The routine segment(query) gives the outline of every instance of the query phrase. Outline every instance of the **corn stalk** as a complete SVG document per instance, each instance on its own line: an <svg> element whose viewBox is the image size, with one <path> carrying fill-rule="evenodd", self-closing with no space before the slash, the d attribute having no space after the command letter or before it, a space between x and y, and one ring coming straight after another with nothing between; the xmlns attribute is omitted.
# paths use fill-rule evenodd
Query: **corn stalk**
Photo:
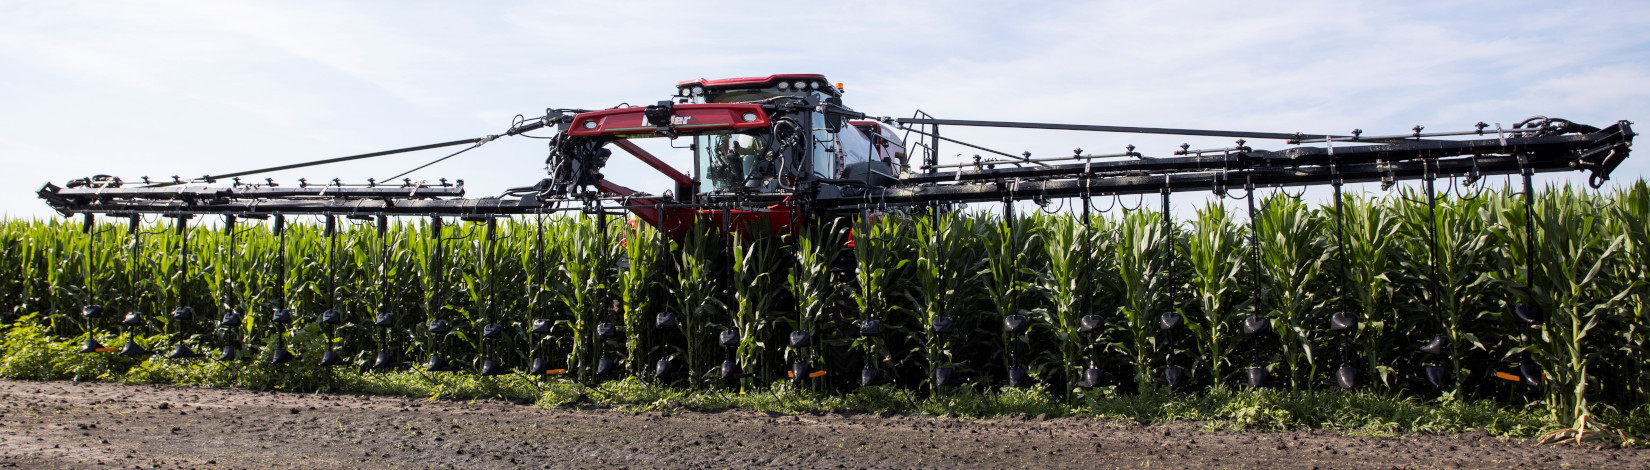
<svg viewBox="0 0 1650 470"><path fill-rule="evenodd" d="M1522 204L1511 198L1496 198L1489 207L1499 224L1492 232L1504 256L1498 274L1503 281L1548 313L1526 345L1509 351L1508 356L1525 353L1545 371L1548 408L1556 421L1573 423L1576 430L1585 430L1587 421L1593 420L1588 400L1591 379L1588 368L1600 354L1590 349L1589 335L1601 324L1614 304L1628 298L1633 292L1625 282L1606 278L1612 260L1627 242L1628 236L1609 234L1604 212L1584 196L1567 187L1561 190L1548 189L1535 205L1533 252L1525 250L1524 217L1529 217ZM1526 260L1532 271L1523 272Z"/></svg>
<svg viewBox="0 0 1650 470"><path fill-rule="evenodd" d="M645 347L648 337L643 333L651 330L648 325L657 309L658 285L660 281L660 269L662 262L660 249L663 236L658 230L639 224L625 228L624 255L629 263L620 270L618 284L623 307L624 326L627 333L627 362L631 367L632 373L640 375L645 372L647 364Z"/></svg>
<svg viewBox="0 0 1650 470"><path fill-rule="evenodd" d="M693 381L698 381L713 368L716 355L710 350L715 341L709 341L716 333L717 319L723 316L727 305L719 296L721 290L718 267L716 261L722 251L720 237L715 234L713 226L702 221L694 226L682 242L675 259L676 268L671 290L680 312L679 325L686 339L685 359Z"/></svg>
<svg viewBox="0 0 1650 470"><path fill-rule="evenodd" d="M753 228L744 232L736 231L731 234L733 306L729 325L740 333L740 342L734 353L742 370L749 374L759 374L762 382L771 381L770 370L763 361L768 347L767 340L773 336L774 311L778 302L776 294L780 280L775 276L783 261L777 247L778 237L750 234L767 232L767 228Z"/></svg>
<svg viewBox="0 0 1650 470"><path fill-rule="evenodd" d="M1343 206L1343 224L1346 254L1346 264L1340 267L1347 278L1343 295L1347 297L1349 307L1360 319L1355 337L1362 347L1365 370L1379 378L1381 384L1391 387L1396 372L1390 363L1396 356L1390 352L1395 346L1392 335L1400 325L1398 316L1394 311L1392 300L1395 290L1392 280L1396 275L1396 260L1393 254L1398 220L1394 212L1372 199L1363 197L1350 197Z"/></svg>
<svg viewBox="0 0 1650 470"><path fill-rule="evenodd" d="M1617 381L1621 402L1629 408L1636 404L1641 407L1650 404L1650 365L1644 358L1650 358L1650 223L1650 187L1642 180L1616 193L1610 208L1610 233L1619 234L1625 238L1613 277L1618 282L1624 282L1631 296L1617 309L1615 330L1619 338L1618 355L1627 366Z"/></svg>
<svg viewBox="0 0 1650 470"><path fill-rule="evenodd" d="M830 266L840 253L844 242L844 228L834 224L811 226L797 233L791 245L793 259L788 268L787 285L796 303L797 314L792 329L815 332L824 331L830 310L837 304L840 288ZM824 355L819 352L821 348L810 348L809 357L799 358L814 363L816 368L824 369Z"/></svg>
<svg viewBox="0 0 1650 470"><path fill-rule="evenodd" d="M889 217L862 217L856 225L853 235L855 263L854 277L856 288L851 295L858 309L858 320L862 322L871 319L886 321L899 310L892 300L898 293L899 285L911 260L898 255L905 249L902 245L906 242L902 221ZM863 352L872 366L880 359L885 360L891 357L885 343L877 341L873 338L859 338L854 341L854 348Z"/></svg>
<svg viewBox="0 0 1650 470"><path fill-rule="evenodd" d="M1435 329L1421 328L1418 332L1435 331L1447 338L1449 367L1454 380L1449 392L1452 396L1459 394L1466 378L1478 372L1469 367L1466 360L1467 346L1482 350L1486 347L1473 329L1485 313L1479 310L1490 277L1485 264L1489 238L1484 226L1483 199L1455 199L1442 201L1435 210L1416 203L1401 206L1402 217L1399 226L1400 249L1403 254L1399 264L1414 282L1409 285L1413 297L1417 298L1425 313L1422 321L1438 325ZM1412 200L1422 199L1406 189L1402 197Z"/></svg>
<svg viewBox="0 0 1650 470"><path fill-rule="evenodd" d="M921 346L918 352L926 364L923 382L929 384L929 393L938 393L938 388L933 382L934 370L941 367L958 367L953 352L946 344L946 336L934 334L932 329L936 318L949 317L957 320L978 295L977 283L986 267L986 260L974 242L983 236L983 229L977 219L948 212L933 214L917 221L913 229L914 244L913 289L907 292L916 309Z"/></svg>
<svg viewBox="0 0 1650 470"><path fill-rule="evenodd" d="M1048 268L1040 273L1041 291L1047 295L1051 307L1045 310L1045 322L1051 326L1058 341L1058 348L1061 358L1061 372L1068 382L1067 391L1074 391L1081 378L1081 371L1087 367L1085 354L1090 342L1080 331L1080 318L1093 312L1093 307L1099 300L1093 287L1096 281L1096 253L1103 230L1092 229L1081 221L1068 217L1049 219L1042 228L1044 252L1048 261Z"/></svg>
<svg viewBox="0 0 1650 470"><path fill-rule="evenodd" d="M595 371L603 340L596 335L595 329L609 306L610 270L612 249L594 218L582 216L572 222L567 238L557 240L564 255L562 267L568 283L557 293L561 302L571 314L563 323L570 332L572 345L567 364L576 368L579 379L588 383L596 380Z"/></svg>
<svg viewBox="0 0 1650 470"><path fill-rule="evenodd" d="M987 232L986 242L989 252L987 260L987 295L998 314L986 322L986 327L999 331L1005 351L1000 356L1005 371L1016 362L1015 352L1006 350L1013 347L1009 333L1002 328L1005 316L1017 314L1033 317L1035 313L1025 309L1027 298L1038 286L1036 282L1040 275L1035 265L1028 259L1030 254L1040 251L1040 236L1033 219L1011 219L1005 218L992 226ZM1021 338L1027 337L1033 328L1029 326Z"/></svg>
<svg viewBox="0 0 1650 470"><path fill-rule="evenodd" d="M1260 238L1260 268L1263 273L1264 297L1263 310L1281 340L1282 354L1292 389L1303 389L1316 373L1314 358L1316 334L1321 328L1323 315L1319 315L1329 298L1320 282L1320 277L1332 252L1325 248L1324 221L1299 201L1286 195L1274 194L1261 212L1258 227Z"/></svg>
<svg viewBox="0 0 1650 470"><path fill-rule="evenodd" d="M1231 213L1222 204L1210 203L1197 210L1197 218L1191 222L1191 231L1187 240L1187 255L1191 290L1195 295L1201 321L1192 321L1189 315L1187 326L1197 340L1197 348L1215 385L1227 383L1227 361L1242 339L1235 327L1240 318L1238 310L1233 304L1244 295L1245 239L1243 232Z"/></svg>
<svg viewBox="0 0 1650 470"><path fill-rule="evenodd" d="M1155 349L1155 333L1159 309L1167 305L1168 263L1162 252L1170 247L1158 214L1146 212L1133 212L1123 215L1115 230L1117 238L1113 246L1118 294L1120 298L1120 316L1125 320L1124 337L1111 345L1127 356L1134 371L1134 380L1142 390L1152 385L1150 358Z"/></svg>

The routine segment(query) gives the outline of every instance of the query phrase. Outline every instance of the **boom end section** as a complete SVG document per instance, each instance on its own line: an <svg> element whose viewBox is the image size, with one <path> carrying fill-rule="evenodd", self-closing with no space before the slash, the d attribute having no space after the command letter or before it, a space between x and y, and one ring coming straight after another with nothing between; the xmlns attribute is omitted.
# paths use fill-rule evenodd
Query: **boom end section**
<svg viewBox="0 0 1650 470"><path fill-rule="evenodd" d="M1609 127L1593 133L1597 137L1595 145L1580 152L1575 161L1577 169L1589 171L1589 185L1596 189L1600 187L1610 178L1610 174L1626 159L1629 154L1632 141L1636 134L1631 129L1631 122L1623 120Z"/></svg>

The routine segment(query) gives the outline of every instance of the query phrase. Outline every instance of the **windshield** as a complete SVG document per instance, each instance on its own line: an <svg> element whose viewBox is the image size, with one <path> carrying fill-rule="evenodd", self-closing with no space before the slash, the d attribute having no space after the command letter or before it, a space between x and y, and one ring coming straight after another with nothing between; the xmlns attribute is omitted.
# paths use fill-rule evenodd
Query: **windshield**
<svg viewBox="0 0 1650 470"><path fill-rule="evenodd" d="M781 95L773 90L731 90L721 93L710 93L705 98L704 102L713 103L728 103L751 102L764 100ZM790 92L785 95L793 95Z"/></svg>
<svg viewBox="0 0 1650 470"><path fill-rule="evenodd" d="M740 103L761 101L781 96L798 97L810 97L815 101L827 99L829 95L819 91L808 91L782 90L773 87L756 89L739 89L711 90L699 96L694 96L694 103Z"/></svg>
<svg viewBox="0 0 1650 470"><path fill-rule="evenodd" d="M711 134L700 134L694 137L695 164L699 173L696 178L699 193L752 191L750 192L771 192L781 189L781 174L793 178L813 172L822 176L833 177L839 169L833 135L824 132L824 121L818 113L808 112L799 114L801 132L813 132L815 145L822 146L815 154L829 157L815 159L813 168L805 167L806 152L776 152L769 148L772 137L764 130L754 135L729 133ZM734 89L709 91L693 98L696 103L738 103L763 101L778 97L792 97L811 96L815 99L824 99L827 95L818 91L799 92L774 88ZM783 182L787 186L794 183L788 179Z"/></svg>
<svg viewBox="0 0 1650 470"><path fill-rule="evenodd" d="M838 140L842 148L844 164L851 164L870 161L874 151L871 139L854 126L843 126L838 133Z"/></svg>
<svg viewBox="0 0 1650 470"><path fill-rule="evenodd" d="M712 134L695 136L695 146L699 167L702 173L700 192L734 191L740 188L757 191L770 191L777 185L771 153L767 152L765 139L746 134Z"/></svg>

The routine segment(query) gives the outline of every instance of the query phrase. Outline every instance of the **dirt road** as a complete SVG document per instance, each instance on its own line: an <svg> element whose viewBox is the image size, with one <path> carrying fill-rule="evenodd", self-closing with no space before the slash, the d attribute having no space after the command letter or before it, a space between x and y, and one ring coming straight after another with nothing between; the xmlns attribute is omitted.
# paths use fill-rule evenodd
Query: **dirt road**
<svg viewBox="0 0 1650 470"><path fill-rule="evenodd" d="M43 468L566 468L624 467L639 468L1138 468L1142 467L1249 468L1650 468L1650 450L1532 447L1479 435L1375 437L1347 436L1325 431L1265 432L1202 432L1196 424L1147 425L1079 419L1000 419L983 421L915 416L840 414L784 416L745 411L632 413L606 409L548 410L501 401L466 402L341 394L306 394L95 383L0 381L0 467Z"/></svg>

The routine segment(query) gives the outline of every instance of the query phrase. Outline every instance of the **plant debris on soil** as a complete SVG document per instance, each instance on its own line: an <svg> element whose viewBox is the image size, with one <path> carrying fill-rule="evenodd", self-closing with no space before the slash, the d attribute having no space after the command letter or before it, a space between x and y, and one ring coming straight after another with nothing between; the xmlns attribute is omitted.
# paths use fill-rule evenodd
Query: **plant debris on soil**
<svg viewBox="0 0 1650 470"><path fill-rule="evenodd" d="M1650 452L1643 449L1532 445L1524 439L1498 439L1484 432L1450 435L1403 433L1389 437L1351 435L1325 430L1269 431L1208 430L1192 422L1143 425L1131 421L1029 416L980 420L901 414L835 413L788 415L740 410L712 411L665 410L636 413L604 408L547 409L498 400L461 401L350 394L263 392L248 390L82 382L0 381L0 467L47 468L505 468L636 467L973 468L1113 468L1157 466L1176 468L1440 468L1650 468Z"/></svg>

